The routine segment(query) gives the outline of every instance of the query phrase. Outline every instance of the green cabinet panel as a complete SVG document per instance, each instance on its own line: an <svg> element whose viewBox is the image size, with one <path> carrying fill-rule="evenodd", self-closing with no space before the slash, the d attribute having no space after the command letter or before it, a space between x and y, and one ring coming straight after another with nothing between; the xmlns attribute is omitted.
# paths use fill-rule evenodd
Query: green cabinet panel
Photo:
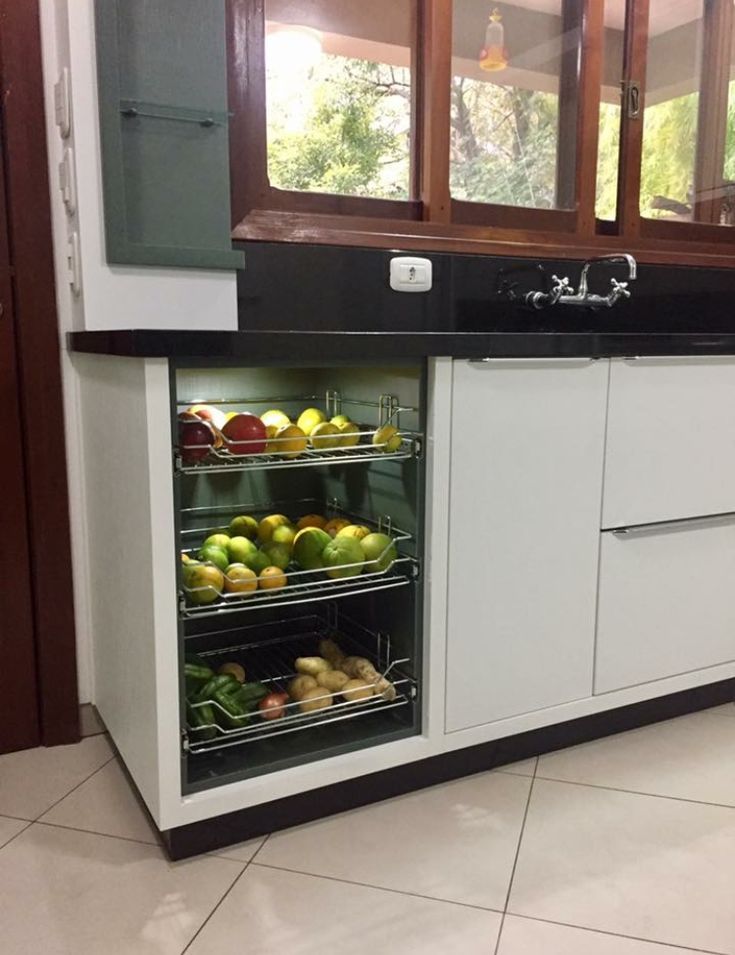
<svg viewBox="0 0 735 955"><path fill-rule="evenodd" d="M232 249L230 238L230 189L225 30L225 0L96 0L96 24L100 119L107 261L116 264L235 269L243 265L243 254Z"/></svg>

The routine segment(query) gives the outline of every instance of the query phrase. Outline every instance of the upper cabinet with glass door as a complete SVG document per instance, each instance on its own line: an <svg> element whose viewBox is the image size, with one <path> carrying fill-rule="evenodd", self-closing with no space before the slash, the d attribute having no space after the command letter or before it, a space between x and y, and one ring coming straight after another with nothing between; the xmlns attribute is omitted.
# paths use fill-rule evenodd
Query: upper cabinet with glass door
<svg viewBox="0 0 735 955"><path fill-rule="evenodd" d="M499 220L506 224L523 221L552 226L555 219L542 215L541 210L563 210L567 215L554 217L561 228L572 226L571 215L577 206L577 159L583 3L578 0L514 0L493 5L484 0L453 0L450 117L450 182L454 221L476 223ZM487 205L506 207L502 215L488 216ZM523 217L517 212L522 209L537 211Z"/></svg>
<svg viewBox="0 0 735 955"><path fill-rule="evenodd" d="M735 62L733 58L733 28L735 21L733 0L650 0L645 60L645 93L642 138L640 196L641 234L674 238L682 234L732 241L719 227L735 225Z"/></svg>

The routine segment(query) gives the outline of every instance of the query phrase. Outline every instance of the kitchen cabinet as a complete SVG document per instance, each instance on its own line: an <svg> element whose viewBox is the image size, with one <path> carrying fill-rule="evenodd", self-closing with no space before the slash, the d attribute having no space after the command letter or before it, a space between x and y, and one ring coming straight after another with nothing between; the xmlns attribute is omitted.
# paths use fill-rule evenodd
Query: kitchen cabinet
<svg viewBox="0 0 735 955"><path fill-rule="evenodd" d="M594 691L599 694L735 660L735 600L732 583L735 578L735 514L602 533L599 606Z"/></svg>
<svg viewBox="0 0 735 955"><path fill-rule="evenodd" d="M174 6L142 0L95 0L97 56L107 262L121 264L235 269L243 265L243 254L232 250L230 235L229 141L225 54L225 13L223 0L181 0Z"/></svg>
<svg viewBox="0 0 735 955"><path fill-rule="evenodd" d="M735 359L710 357L706 358L644 358L632 360L613 360L611 365L603 521L604 529L735 511Z"/></svg>
<svg viewBox="0 0 735 955"><path fill-rule="evenodd" d="M457 361L453 364L451 474L449 501L449 563L446 680L446 731L452 732L591 695L608 362L582 359Z"/></svg>

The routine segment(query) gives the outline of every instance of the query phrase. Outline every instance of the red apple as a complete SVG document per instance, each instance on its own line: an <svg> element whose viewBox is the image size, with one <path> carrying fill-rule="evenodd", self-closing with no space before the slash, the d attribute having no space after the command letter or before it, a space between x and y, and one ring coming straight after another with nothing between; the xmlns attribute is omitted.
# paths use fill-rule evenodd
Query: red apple
<svg viewBox="0 0 735 955"><path fill-rule="evenodd" d="M182 460L188 464L197 462L206 457L215 441L215 435L211 426L205 421L194 414L183 412L178 416L179 444Z"/></svg>
<svg viewBox="0 0 735 955"><path fill-rule="evenodd" d="M245 412L236 414L225 423L222 429L222 433L227 442L227 446L230 452L235 455L260 454L264 452L266 445L266 427L257 415Z"/></svg>

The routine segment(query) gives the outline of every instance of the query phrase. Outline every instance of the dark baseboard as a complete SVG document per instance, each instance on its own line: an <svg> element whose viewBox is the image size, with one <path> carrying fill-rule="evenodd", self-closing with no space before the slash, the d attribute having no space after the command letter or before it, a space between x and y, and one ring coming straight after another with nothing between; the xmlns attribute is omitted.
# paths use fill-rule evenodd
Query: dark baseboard
<svg viewBox="0 0 735 955"><path fill-rule="evenodd" d="M279 799L166 831L162 836L171 858L177 860L212 851L252 838L434 785L492 769L531 757L729 702L735 698L735 678L726 680L529 731L348 780L340 783Z"/></svg>

